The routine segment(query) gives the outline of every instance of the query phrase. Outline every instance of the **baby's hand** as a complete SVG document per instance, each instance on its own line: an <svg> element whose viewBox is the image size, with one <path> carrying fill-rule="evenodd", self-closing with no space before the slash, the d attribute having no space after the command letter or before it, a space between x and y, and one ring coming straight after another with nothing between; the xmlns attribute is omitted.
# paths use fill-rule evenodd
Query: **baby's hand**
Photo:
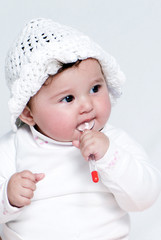
<svg viewBox="0 0 161 240"><path fill-rule="evenodd" d="M73 141L73 145L79 148L80 148L82 154L85 159L85 160L89 160L88 159L90 155L94 155L96 161L97 160L101 159L104 156L107 151L109 147L109 140L107 136L106 136L102 133L97 131L91 130L85 130L82 134L79 141Z"/></svg>
<svg viewBox="0 0 161 240"><path fill-rule="evenodd" d="M34 194L34 192L36 189L36 183L44 178L44 174L43 173L35 174L27 170L21 172L13 174L9 181L7 190L8 198L9 201L12 206L18 207L22 207L30 204Z"/></svg>

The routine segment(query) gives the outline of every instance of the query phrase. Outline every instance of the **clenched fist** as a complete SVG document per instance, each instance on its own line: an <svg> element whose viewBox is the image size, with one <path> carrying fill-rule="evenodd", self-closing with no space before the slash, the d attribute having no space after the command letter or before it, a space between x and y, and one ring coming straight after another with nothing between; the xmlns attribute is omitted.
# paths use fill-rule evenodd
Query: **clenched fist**
<svg viewBox="0 0 161 240"><path fill-rule="evenodd" d="M43 179L45 175L43 173L35 174L27 170L25 170L23 171L12 175L9 181L7 190L8 198L9 201L12 206L18 207L22 207L30 204L34 194L34 192L36 189L36 183Z"/></svg>

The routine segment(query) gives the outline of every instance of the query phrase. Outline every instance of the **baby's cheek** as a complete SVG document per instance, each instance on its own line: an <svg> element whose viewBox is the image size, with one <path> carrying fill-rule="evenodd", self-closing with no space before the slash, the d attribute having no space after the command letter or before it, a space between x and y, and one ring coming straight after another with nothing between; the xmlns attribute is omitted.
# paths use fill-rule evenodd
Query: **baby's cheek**
<svg viewBox="0 0 161 240"><path fill-rule="evenodd" d="M72 125L71 124L71 120L70 123L67 119L65 122L65 118L57 118L57 120L55 121L50 121L48 125L48 130L50 133L50 137L51 137L56 140L61 141L72 141L73 137L73 133L75 129L74 130Z"/></svg>
<svg viewBox="0 0 161 240"><path fill-rule="evenodd" d="M102 115L102 119L106 122L108 119L110 115L111 111L111 104L109 99L107 98L104 102L103 100L101 105L100 103L100 115Z"/></svg>

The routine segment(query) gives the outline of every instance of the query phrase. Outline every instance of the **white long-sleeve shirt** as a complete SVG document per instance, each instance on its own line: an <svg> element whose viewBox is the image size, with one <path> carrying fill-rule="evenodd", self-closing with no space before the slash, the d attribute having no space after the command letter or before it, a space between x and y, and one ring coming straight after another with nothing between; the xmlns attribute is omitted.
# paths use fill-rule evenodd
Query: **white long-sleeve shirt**
<svg viewBox="0 0 161 240"><path fill-rule="evenodd" d="M99 183L93 183L90 175L88 162L83 159L79 149L75 148L70 142L57 142L41 134L34 129L24 125L15 133L11 132L4 136L0 141L0 223L4 223L3 236L3 240L49 240L53 239L60 240L109 240L128 239L130 225L128 211L141 211L151 206L157 198L161 190L161 175L158 170L152 167L147 160L147 156L139 145L135 142L124 132L108 125L101 131L108 136L110 141L110 145L108 150L104 157L96 162L97 167L100 179ZM14 207L9 204L7 196L7 185L10 178L15 172L19 172L24 170L29 170L34 173L45 173L45 178L37 183L37 188L34 194L31 204L25 207L19 208Z"/></svg>

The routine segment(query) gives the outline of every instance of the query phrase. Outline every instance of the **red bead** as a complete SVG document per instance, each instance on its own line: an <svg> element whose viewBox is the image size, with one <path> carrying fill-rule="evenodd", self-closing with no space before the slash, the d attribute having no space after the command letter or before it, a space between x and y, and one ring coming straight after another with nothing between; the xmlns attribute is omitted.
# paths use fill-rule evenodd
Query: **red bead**
<svg viewBox="0 0 161 240"><path fill-rule="evenodd" d="M91 173L93 182L97 183L99 181L98 172L96 171L92 171Z"/></svg>

